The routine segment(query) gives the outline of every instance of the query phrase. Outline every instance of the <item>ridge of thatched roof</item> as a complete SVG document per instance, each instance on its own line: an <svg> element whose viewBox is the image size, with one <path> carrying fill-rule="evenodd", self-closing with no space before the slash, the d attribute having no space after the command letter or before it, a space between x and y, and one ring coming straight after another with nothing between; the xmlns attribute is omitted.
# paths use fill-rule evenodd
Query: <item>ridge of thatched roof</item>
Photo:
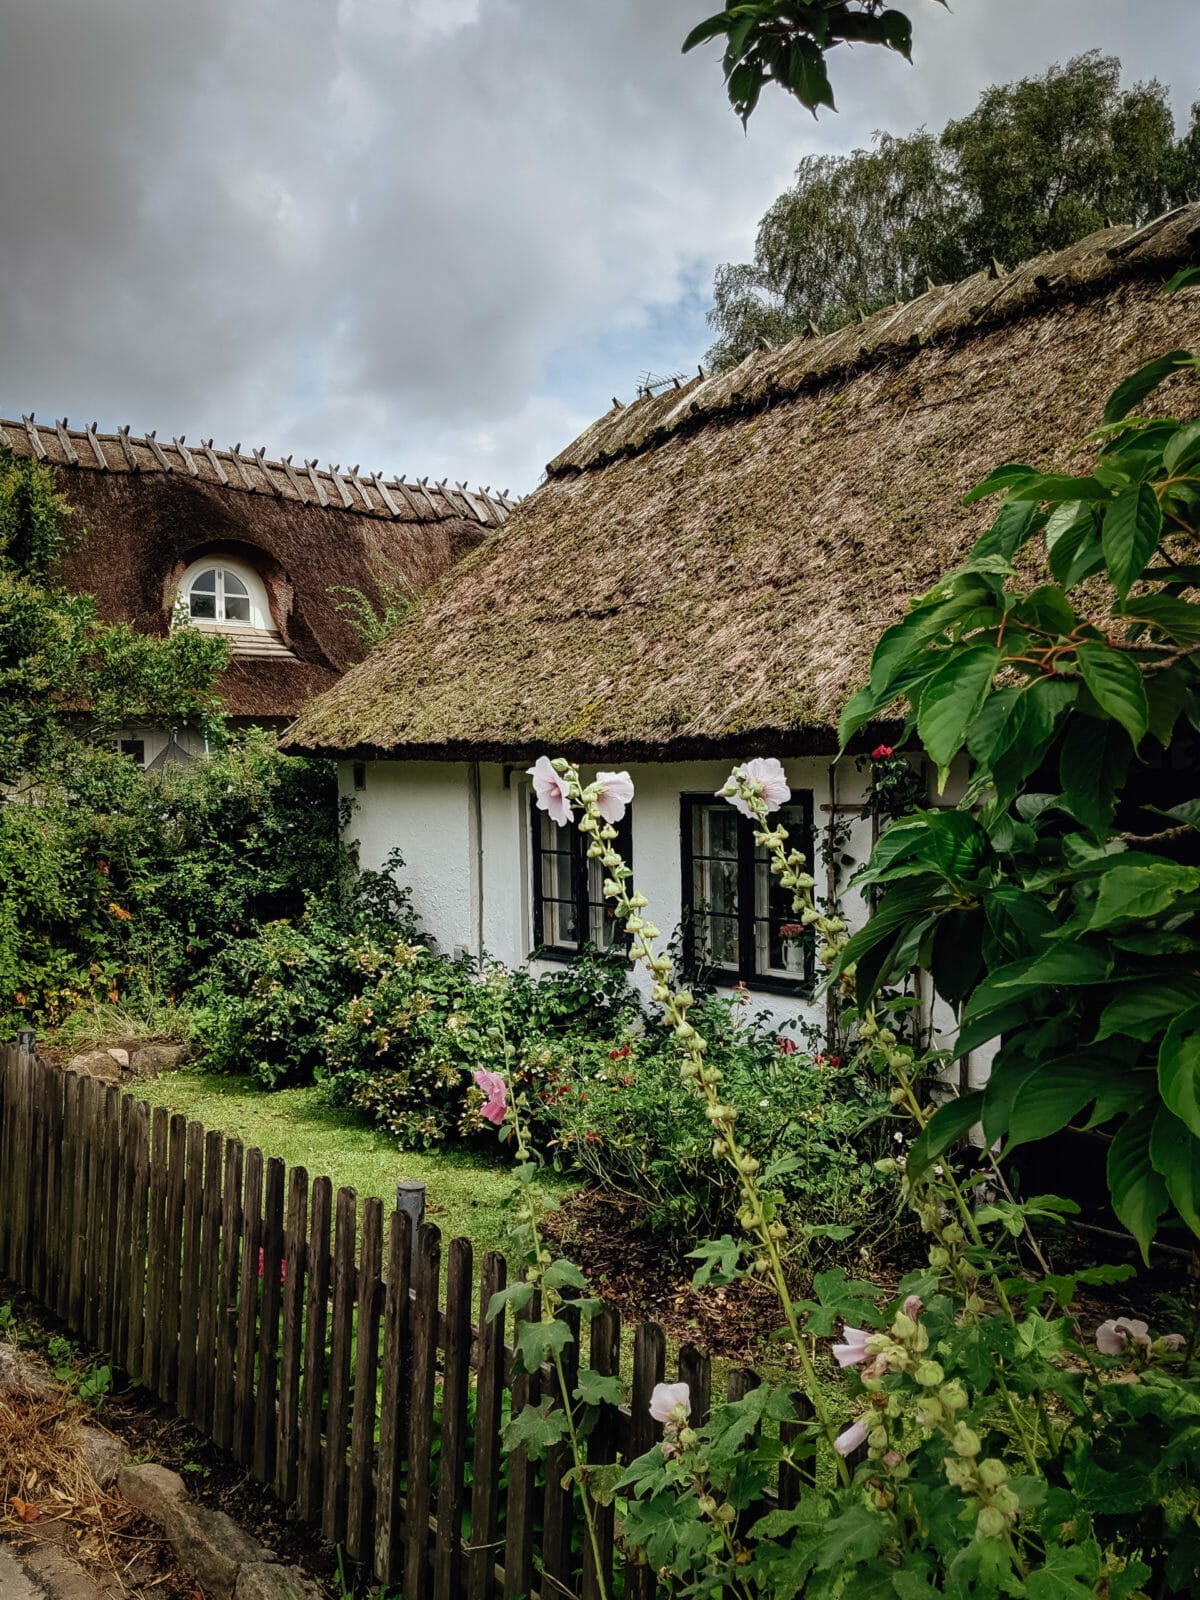
<svg viewBox="0 0 1200 1600"><path fill-rule="evenodd" d="M989 502L963 508L962 495L998 463L1018 459L1064 471L1114 386L1139 363L1183 343L1200 344L1200 292L1162 296L1164 278L1200 253L1200 206L1193 204L1139 229L1106 228L1064 251L924 295L838 332L755 353L729 372L614 408L550 463L548 478L495 534L440 580L384 646L303 711L289 747L322 752L520 761L549 748L586 760L831 750L840 707L864 679L878 635L962 556L995 511ZM1155 398L1185 415L1200 414L1200 381L1179 375Z"/></svg>
<svg viewBox="0 0 1200 1600"><path fill-rule="evenodd" d="M67 417L53 424L37 423L31 413L18 422L0 418L0 448L54 464L110 473L176 473L223 488L393 520L428 522L450 519L473 521L488 529L501 526L518 502L505 491L493 493L490 486L471 490L463 483L450 487L447 479L430 485L428 477L410 482L405 476L384 479L379 472L361 476L358 466L343 472L338 464L318 469L316 457L294 466L292 455L268 460L264 447L244 454L239 443L226 450L214 449L212 439L188 446L185 435L159 442L155 431L136 437L127 424L113 433L98 433L96 422L85 428L69 428Z"/></svg>
<svg viewBox="0 0 1200 1600"><path fill-rule="evenodd" d="M931 287L914 299L892 305L825 335L811 331L777 348L756 348L734 367L612 408L547 465L548 476L600 467L617 457L650 449L681 429L698 427L727 413L778 403L886 362L901 359L924 346L1003 324L1057 300L1100 291L1109 283L1191 256L1200 237L1200 205L1179 207L1136 229L1126 225L1108 225L1058 252L1045 252L1008 272L998 262L958 283Z"/></svg>

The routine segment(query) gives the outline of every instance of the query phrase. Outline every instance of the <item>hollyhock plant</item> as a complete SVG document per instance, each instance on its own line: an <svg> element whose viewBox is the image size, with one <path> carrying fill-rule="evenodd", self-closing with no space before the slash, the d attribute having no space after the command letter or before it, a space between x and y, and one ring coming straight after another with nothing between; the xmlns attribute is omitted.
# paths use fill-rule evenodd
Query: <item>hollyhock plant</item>
<svg viewBox="0 0 1200 1600"><path fill-rule="evenodd" d="M634 786L628 772L614 772L598 771L596 779L596 807L601 817L607 822L614 825L621 821L634 795Z"/></svg>
<svg viewBox="0 0 1200 1600"><path fill-rule="evenodd" d="M686 1421L691 1408L690 1388L686 1382L656 1384L652 1392L649 1407L651 1418L664 1425Z"/></svg>
<svg viewBox="0 0 1200 1600"><path fill-rule="evenodd" d="M851 1425L838 1435L834 1443L834 1448L844 1459L867 1442L869 1431L866 1423L860 1420Z"/></svg>
<svg viewBox="0 0 1200 1600"><path fill-rule="evenodd" d="M547 812L559 827L574 820L574 813L571 807L567 785L547 756L540 756L533 767L526 770L533 780L533 789L537 807Z"/></svg>
<svg viewBox="0 0 1200 1600"><path fill-rule="evenodd" d="M849 1366L862 1364L867 1358L867 1344L872 1335L869 1330L855 1328L844 1324L843 1331L843 1342L833 1344L832 1352L840 1367L845 1368Z"/></svg>
<svg viewBox="0 0 1200 1600"><path fill-rule="evenodd" d="M718 797L728 799L735 809L751 820L755 820L756 812L743 791L748 788L761 797L763 806L767 813L776 811L790 799L791 793L782 765L776 757L751 759L733 770L723 786L715 792Z"/></svg>
<svg viewBox="0 0 1200 1600"><path fill-rule="evenodd" d="M484 1119L498 1126L504 1121L507 1109L507 1091L504 1077L500 1074L484 1069L476 1069L473 1074L474 1083L483 1091L486 1098L480 1113Z"/></svg>
<svg viewBox="0 0 1200 1600"><path fill-rule="evenodd" d="M1103 1322L1097 1330L1095 1338L1097 1347L1102 1354L1113 1355L1122 1355L1131 1343L1149 1351L1151 1344L1147 1323L1139 1319L1117 1318Z"/></svg>

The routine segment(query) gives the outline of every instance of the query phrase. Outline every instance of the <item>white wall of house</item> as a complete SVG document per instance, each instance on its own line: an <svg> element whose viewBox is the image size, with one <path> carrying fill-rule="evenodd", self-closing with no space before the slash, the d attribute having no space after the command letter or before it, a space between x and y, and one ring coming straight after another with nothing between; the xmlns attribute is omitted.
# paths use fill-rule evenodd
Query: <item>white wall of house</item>
<svg viewBox="0 0 1200 1600"><path fill-rule="evenodd" d="M357 767L365 787L355 789L355 765L346 761L339 770L342 789L355 803L349 828L364 867L379 869L390 851L398 848L406 861L402 880L411 885L415 907L427 931L444 952L485 953L509 965L528 964L534 941L532 842L530 787L524 768L492 764L377 760ZM735 763L728 760L629 764L636 789L632 810L634 881L649 902L648 916L667 934L679 924L684 903L681 833L681 795L714 793ZM831 803L849 830L846 851L860 862L870 852L873 825L858 816L867 779L849 758L833 769L826 758L795 758L784 763L792 790L811 792L817 835L828 825ZM765 991L754 992L755 1009L769 1010L780 1024L793 1019L824 1025L825 1001ZM865 907L854 891L843 891L843 905L852 925L861 920ZM818 860L814 868L819 894L826 888L825 869ZM553 970L553 963L538 962L534 970Z"/></svg>

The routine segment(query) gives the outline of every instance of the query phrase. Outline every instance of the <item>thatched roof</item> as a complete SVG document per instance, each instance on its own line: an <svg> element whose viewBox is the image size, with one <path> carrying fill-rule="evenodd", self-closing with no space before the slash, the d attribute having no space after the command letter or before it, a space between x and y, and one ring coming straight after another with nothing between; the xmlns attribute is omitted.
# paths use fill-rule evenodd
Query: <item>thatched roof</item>
<svg viewBox="0 0 1200 1600"><path fill-rule="evenodd" d="M1185 207L1140 230L1112 227L1007 273L999 266L833 333L754 353L733 370L611 410L549 464L547 480L503 527L443 580L385 646L305 710L290 739L294 749L521 760L548 748L587 758L829 750L840 707L862 681L878 634L967 551L995 504L961 508L962 494L997 464L1012 459L1065 468L1074 445L1098 420L1108 393L1137 363L1177 345L1200 342L1200 292L1163 297L1163 279L1200 252L1200 206ZM1176 378L1165 402L1192 414L1200 410L1200 389Z"/></svg>
<svg viewBox="0 0 1200 1600"><path fill-rule="evenodd" d="M426 591L453 563L506 520L515 503L505 494L348 472L240 451L132 435L128 427L111 434L24 419L0 422L0 448L53 463L82 541L61 572L70 588L95 595L104 620L128 622L149 633L166 632L177 579L192 561L211 552L243 556L264 579L275 625L272 638L233 640L234 658L221 686L227 709L236 716L291 717L363 654L356 633L337 607L338 589L357 589L374 599L381 579Z"/></svg>

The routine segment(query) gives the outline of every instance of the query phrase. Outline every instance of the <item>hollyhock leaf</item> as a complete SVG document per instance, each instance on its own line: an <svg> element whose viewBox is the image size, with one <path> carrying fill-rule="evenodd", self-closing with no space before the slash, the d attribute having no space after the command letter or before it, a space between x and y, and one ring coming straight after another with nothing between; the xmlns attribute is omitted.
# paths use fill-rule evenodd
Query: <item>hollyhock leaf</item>
<svg viewBox="0 0 1200 1600"><path fill-rule="evenodd" d="M543 1282L547 1288L554 1289L569 1287L583 1290L589 1287L587 1279L579 1267L564 1257L554 1261L546 1270L543 1276Z"/></svg>
<svg viewBox="0 0 1200 1600"><path fill-rule="evenodd" d="M552 1402L546 1400L540 1406L527 1405L503 1427L503 1446L506 1454L520 1448L524 1449L531 1460L538 1460L554 1445L560 1443L568 1434L568 1420L562 1409L552 1409Z"/></svg>
<svg viewBox="0 0 1200 1600"><path fill-rule="evenodd" d="M514 1282L492 1295L488 1304L486 1320L490 1322L500 1315L510 1306L515 1313L521 1310L528 1304L535 1294L534 1286L526 1282Z"/></svg>
<svg viewBox="0 0 1200 1600"><path fill-rule="evenodd" d="M617 1405L622 1404L625 1398L625 1384L619 1377L599 1373L591 1369L584 1369L579 1372L575 1394L584 1404L597 1405L605 1403Z"/></svg>
<svg viewBox="0 0 1200 1600"><path fill-rule="evenodd" d="M1082 1600L1095 1595L1095 1582L1100 1570L1100 1551L1094 1541L1088 1540L1081 1544L1067 1547L1047 1544L1043 1565L1031 1571L1025 1581L1026 1600Z"/></svg>
<svg viewBox="0 0 1200 1600"><path fill-rule="evenodd" d="M820 1546L818 1570L838 1569L844 1564L865 1562L877 1555L888 1533L888 1525L878 1514L864 1505L855 1503L829 1522Z"/></svg>
<svg viewBox="0 0 1200 1600"><path fill-rule="evenodd" d="M567 1345L573 1342L573 1334L566 1323L556 1320L521 1321L515 1329L516 1345L524 1370L530 1373L536 1372L542 1363L553 1355L560 1355Z"/></svg>

